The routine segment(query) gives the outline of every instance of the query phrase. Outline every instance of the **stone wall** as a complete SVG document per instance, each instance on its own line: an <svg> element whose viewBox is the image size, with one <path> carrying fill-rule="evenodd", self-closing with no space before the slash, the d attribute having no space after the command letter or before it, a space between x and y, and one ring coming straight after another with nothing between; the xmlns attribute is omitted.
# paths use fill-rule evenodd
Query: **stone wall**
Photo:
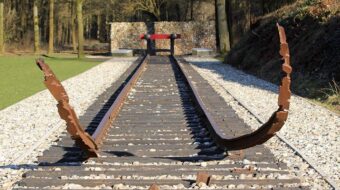
<svg viewBox="0 0 340 190"><path fill-rule="evenodd" d="M175 54L179 55L191 53L192 48L211 48L216 50L216 36L215 21L209 21L205 22L157 22L153 23L135 22L132 23L128 22L116 22L111 24L111 51L118 49L133 49L135 50L146 49L146 42L139 39L140 34L151 33L164 33L168 34L173 33L181 34L181 39L176 40L175 45ZM155 45L157 49L170 49L170 40L157 40Z"/></svg>

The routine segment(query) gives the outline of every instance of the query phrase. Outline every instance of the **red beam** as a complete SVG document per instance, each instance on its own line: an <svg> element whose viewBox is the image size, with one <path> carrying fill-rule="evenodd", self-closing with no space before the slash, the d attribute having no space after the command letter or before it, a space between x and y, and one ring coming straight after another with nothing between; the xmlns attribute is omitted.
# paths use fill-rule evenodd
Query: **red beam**
<svg viewBox="0 0 340 190"><path fill-rule="evenodd" d="M140 35L140 39L148 39L152 40L165 39L171 39L171 36L174 35L174 39L178 39L182 37L181 36L180 34L153 34L149 35L144 34Z"/></svg>

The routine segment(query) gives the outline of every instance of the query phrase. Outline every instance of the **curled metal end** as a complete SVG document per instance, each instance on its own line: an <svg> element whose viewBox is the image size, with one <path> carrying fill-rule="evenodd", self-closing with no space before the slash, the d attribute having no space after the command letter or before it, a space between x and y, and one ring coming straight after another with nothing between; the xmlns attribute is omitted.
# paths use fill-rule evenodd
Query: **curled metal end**
<svg viewBox="0 0 340 190"><path fill-rule="evenodd" d="M77 146L83 149L89 157L97 157L98 155L96 151L98 149L97 145L88 133L87 134L81 126L77 116L73 108L69 104L69 99L67 93L61 83L50 68L44 61L43 59L37 59L36 63L39 69L43 71L45 78L44 83L47 88L53 96L58 102L58 111L61 118L66 121L67 129L68 133L72 136L70 137L75 140Z"/></svg>
<svg viewBox="0 0 340 190"><path fill-rule="evenodd" d="M281 84L279 88L279 92L278 103L279 107L266 122L260 127L256 130L251 133L243 135L238 137L232 138L227 138L218 132L219 128L216 123L212 122L211 123L208 128L218 145L224 147L228 150L238 150L252 147L263 143L267 141L277 133L284 125L288 117L288 111L290 104L291 93L290 88L291 81L290 76L292 72L292 68L290 64L290 56L288 44L286 40L285 29L279 25L277 25L279 33L280 41L280 54L284 62L282 66L282 71L284 75L281 81ZM210 115L209 120L214 121ZM209 115L207 112L206 115Z"/></svg>
<svg viewBox="0 0 340 190"><path fill-rule="evenodd" d="M44 83L47 88L51 93L55 99L59 102L60 101L65 101L69 102L69 98L66 91L62 85L48 65L45 63L43 59L38 59L36 62L36 63L40 70L42 70L44 74Z"/></svg>
<svg viewBox="0 0 340 190"><path fill-rule="evenodd" d="M281 55L284 62L282 66L282 71L283 71L285 75L282 79L279 91L278 105L279 105L281 111L284 111L289 110L291 94L290 88L291 80L290 75L292 72L292 68L290 62L290 54L285 32L284 28L278 24L277 24L280 40L280 55Z"/></svg>

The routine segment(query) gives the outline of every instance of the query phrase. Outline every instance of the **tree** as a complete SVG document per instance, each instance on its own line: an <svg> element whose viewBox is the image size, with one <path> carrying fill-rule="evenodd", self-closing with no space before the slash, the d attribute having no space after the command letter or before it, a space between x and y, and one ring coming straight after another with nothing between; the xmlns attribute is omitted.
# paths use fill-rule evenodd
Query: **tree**
<svg viewBox="0 0 340 190"><path fill-rule="evenodd" d="M54 0L49 0L49 42L48 53L49 55L53 53L54 51Z"/></svg>
<svg viewBox="0 0 340 190"><path fill-rule="evenodd" d="M71 33L72 43L73 51L76 52L77 50L77 40L76 35L77 37L76 28L76 7L74 1L70 1L71 5Z"/></svg>
<svg viewBox="0 0 340 190"><path fill-rule="evenodd" d="M216 0L217 10L217 18L219 38L220 52L224 54L230 51L230 40L228 24L226 9L226 0Z"/></svg>
<svg viewBox="0 0 340 190"><path fill-rule="evenodd" d="M4 52L4 4L3 0L0 0L0 54L3 54Z"/></svg>
<svg viewBox="0 0 340 190"><path fill-rule="evenodd" d="M82 9L84 0L76 0L77 19L78 29L78 58L83 58L84 56L84 46L83 48L84 42L84 31L83 20Z"/></svg>
<svg viewBox="0 0 340 190"><path fill-rule="evenodd" d="M40 39L39 28L39 24L38 9L36 1L34 0L33 7L33 13L34 29L34 51L37 55L40 51Z"/></svg>
<svg viewBox="0 0 340 190"><path fill-rule="evenodd" d="M158 21L162 20L161 19L161 9L164 4L165 6L166 0L130 0L130 2L127 2L126 7L129 10L127 11L131 11L131 9L135 12L139 11L147 13L151 15Z"/></svg>

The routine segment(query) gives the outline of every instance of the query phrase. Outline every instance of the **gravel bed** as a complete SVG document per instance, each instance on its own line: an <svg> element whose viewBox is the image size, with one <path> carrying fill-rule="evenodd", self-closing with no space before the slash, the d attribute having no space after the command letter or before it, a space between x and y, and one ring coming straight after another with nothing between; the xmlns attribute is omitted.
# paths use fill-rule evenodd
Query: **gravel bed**
<svg viewBox="0 0 340 190"><path fill-rule="evenodd" d="M44 150L48 149L52 142L66 129L66 125L60 118L57 112L56 102L47 90L45 90L23 100L18 103L0 111L0 126L1 130L0 137L0 189L5 189L11 186L12 182L19 179L22 173L28 169L36 167L37 156L41 155ZM70 103L74 108L76 112L79 116L85 113L85 111L100 94L104 91L123 74L136 58L113 58L77 76L62 82L70 98ZM40 79L43 80L43 73Z"/></svg>
<svg viewBox="0 0 340 190"><path fill-rule="evenodd" d="M278 134L288 140L291 144L299 149L301 153L314 162L328 177L336 182L339 187L340 183L340 145L339 141L340 135L340 116L320 106L311 103L307 100L293 94L291 101L291 105L288 120L285 125ZM204 58L186 57L186 60L190 62L194 69L197 70L232 107L243 120L254 129L258 128L261 124L256 119L250 112L240 105L232 96L236 97L262 120L266 121L277 108L277 100L278 86L245 73L230 66L222 63L215 59L209 58ZM316 189L325 189L330 188L313 169L299 157L295 153L292 149L276 137L265 143L277 157L277 159L284 161L304 182L309 184Z"/></svg>

